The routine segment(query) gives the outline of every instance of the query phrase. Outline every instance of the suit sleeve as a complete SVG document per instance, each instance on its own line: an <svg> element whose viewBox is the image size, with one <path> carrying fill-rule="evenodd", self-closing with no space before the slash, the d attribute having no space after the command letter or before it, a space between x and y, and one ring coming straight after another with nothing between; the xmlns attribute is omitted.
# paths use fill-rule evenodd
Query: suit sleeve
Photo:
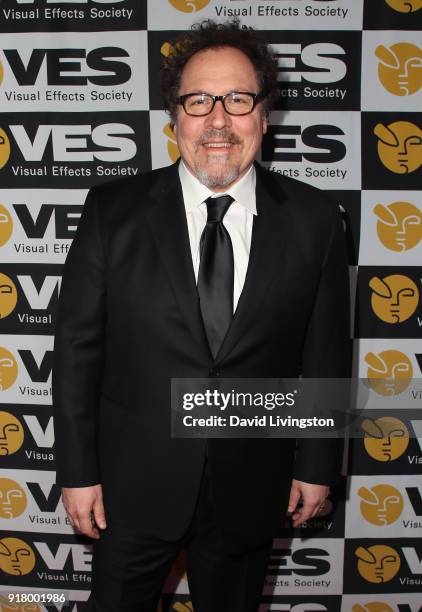
<svg viewBox="0 0 422 612"><path fill-rule="evenodd" d="M76 234L65 263L60 295L55 337L53 372L53 399L56 453L57 484L67 487L82 487L100 483L97 453L97 416L102 376L104 353L105 309L105 259L98 215L97 191L91 190L88 195Z"/></svg>
<svg viewBox="0 0 422 612"><path fill-rule="evenodd" d="M302 377L307 378L349 378L351 374L350 307L349 278L345 234L339 209L336 205L333 212L330 236L326 250L317 292L305 339L302 364ZM296 456L294 470L294 478L306 482L317 484L333 484L339 479L343 454L343 440L331 438L320 439L314 438L302 438L297 441Z"/></svg>

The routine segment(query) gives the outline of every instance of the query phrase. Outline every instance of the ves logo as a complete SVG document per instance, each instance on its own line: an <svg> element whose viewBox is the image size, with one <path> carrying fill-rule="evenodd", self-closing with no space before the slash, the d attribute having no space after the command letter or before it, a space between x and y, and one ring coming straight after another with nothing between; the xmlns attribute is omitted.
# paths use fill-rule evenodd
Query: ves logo
<svg viewBox="0 0 422 612"><path fill-rule="evenodd" d="M378 584L387 582L394 578L400 568L400 557L394 549L385 545L374 545L367 548L360 546L356 549L355 554L358 559L358 570L360 574L366 581Z"/></svg>
<svg viewBox="0 0 422 612"><path fill-rule="evenodd" d="M416 93L422 86L422 50L414 44L408 43L397 43L388 48L383 45L379 45L375 50L375 54L380 61L378 69L379 78L383 86L391 93L398 96L406 96Z"/></svg>
<svg viewBox="0 0 422 612"><path fill-rule="evenodd" d="M410 13L415 12L422 7L422 0L384 0L390 7L399 12L406 13Z"/></svg>
<svg viewBox="0 0 422 612"><path fill-rule="evenodd" d="M371 388L375 390L379 395L386 396L393 396L401 393L407 388L413 375L413 368L410 359L402 352L395 350L387 350L376 354L370 351L365 357L365 361L368 365L367 374Z"/></svg>
<svg viewBox="0 0 422 612"><path fill-rule="evenodd" d="M12 218L8 210L0 203L0 247L7 243L11 236L13 231L13 223Z"/></svg>
<svg viewBox="0 0 422 612"><path fill-rule="evenodd" d="M422 214L418 207L411 203L405 202L395 202L385 206L379 203L376 205L373 212L378 217L377 230L378 236L383 245L387 248L393 251L403 252L413 248L418 245L422 237Z"/></svg>
<svg viewBox="0 0 422 612"><path fill-rule="evenodd" d="M7 456L16 452L21 448L24 440L24 431L22 425L18 419L12 414L4 411L0 411L0 456Z"/></svg>
<svg viewBox="0 0 422 612"><path fill-rule="evenodd" d="M179 602L175 602L173 605L173 610L176 612L193 612L193 605L191 601L184 603Z"/></svg>
<svg viewBox="0 0 422 612"><path fill-rule="evenodd" d="M168 122L163 129L163 133L167 138L167 150L170 158L174 163L180 156L180 152L176 141L176 137L172 128Z"/></svg>
<svg viewBox="0 0 422 612"><path fill-rule="evenodd" d="M18 368L16 360L14 356L5 348L0 346L0 391L6 390L13 385L17 377L18 372Z"/></svg>
<svg viewBox="0 0 422 612"><path fill-rule="evenodd" d="M170 4L179 11L187 13L196 12L201 10L209 4L210 0L169 0Z"/></svg>
<svg viewBox="0 0 422 612"><path fill-rule="evenodd" d="M352 612L394 612L392 608L388 605L382 602L370 602L363 606L359 604L355 604L352 608Z"/></svg>
<svg viewBox="0 0 422 612"><path fill-rule="evenodd" d="M9 159L11 150L10 145L10 141L5 131L0 127L0 169L4 167L7 163Z"/></svg>
<svg viewBox="0 0 422 612"><path fill-rule="evenodd" d="M371 301L371 305L374 312L383 322L394 324L401 323L411 317L417 308L419 300L419 292L417 287L413 280L403 275L394 274L384 278L374 277L369 281L369 286L372 290Z"/></svg>
<svg viewBox="0 0 422 612"><path fill-rule="evenodd" d="M313 83L331 83L340 81L347 75L347 68L346 63L338 56L344 56L346 53L343 47L337 44L331 43L315 43L304 46L297 44L284 43L271 45L278 59L279 68L278 81L298 82L305 81ZM300 60L301 65L314 69L307 71L296 67ZM295 69L287 71L285 67Z"/></svg>
<svg viewBox="0 0 422 612"><path fill-rule="evenodd" d="M2 273L0 273L0 320L6 317L12 313L17 303L17 291L16 287L14 283L9 277Z"/></svg>
<svg viewBox="0 0 422 612"><path fill-rule="evenodd" d="M382 462L387 462L395 460L401 456L407 449L409 442L409 432L405 424L397 418L388 416L386 417L381 417L375 420L368 419L364 419L361 426L364 433L364 445L367 452L373 459Z"/></svg>
<svg viewBox="0 0 422 612"><path fill-rule="evenodd" d="M32 549L27 543L20 539L11 537L7 537L0 540L0 568L9 575L18 576L26 575L32 571L35 565L35 555Z"/></svg>
<svg viewBox="0 0 422 612"><path fill-rule="evenodd" d="M363 486L359 488L358 493L361 499L360 509L364 518L373 525L380 526L388 525L396 521L399 517L403 509L403 498L399 491L393 486L386 484L381 484L368 488Z"/></svg>
<svg viewBox="0 0 422 612"><path fill-rule="evenodd" d="M391 171L398 174L407 174L416 171L422 164L422 130L416 125L407 121L398 121L386 126L380 123L375 126L374 133L378 138L378 154L381 161L386 168Z"/></svg>
<svg viewBox="0 0 422 612"><path fill-rule="evenodd" d="M23 489L16 481L6 478L0 478L0 517L5 519L17 517L23 513L27 505L27 500L26 495Z"/></svg>

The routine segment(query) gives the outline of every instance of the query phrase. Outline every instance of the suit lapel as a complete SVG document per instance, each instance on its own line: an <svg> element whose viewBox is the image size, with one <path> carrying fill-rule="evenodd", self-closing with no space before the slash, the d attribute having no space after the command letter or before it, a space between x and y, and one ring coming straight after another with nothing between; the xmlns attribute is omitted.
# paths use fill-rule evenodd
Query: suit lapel
<svg viewBox="0 0 422 612"><path fill-rule="evenodd" d="M288 217L283 201L286 196L272 176L255 163L257 176L256 189L257 215L254 219L250 254L248 267L244 285L231 325L216 358L217 363L224 360L235 346L238 339L247 331L250 320L263 299L276 272L280 270L282 255L285 245L286 232L288 225Z"/></svg>
<svg viewBox="0 0 422 612"><path fill-rule="evenodd" d="M207 351L211 355L204 329L199 306L199 301L192 261L182 190L176 163L165 170L149 192L150 205L144 213L181 311L193 335ZM249 261L245 282L232 322L215 361L220 362L227 357L239 338L247 331L250 320L262 301L275 273L279 271L288 225L288 216L282 203L286 196L269 172L264 170L256 163L257 180L256 185L257 207L257 215L254 220Z"/></svg>
<svg viewBox="0 0 422 612"><path fill-rule="evenodd" d="M183 196L176 163L165 170L149 193L151 204L144 213L155 242L178 304L187 324L195 338L209 351L208 345L203 326L192 260Z"/></svg>

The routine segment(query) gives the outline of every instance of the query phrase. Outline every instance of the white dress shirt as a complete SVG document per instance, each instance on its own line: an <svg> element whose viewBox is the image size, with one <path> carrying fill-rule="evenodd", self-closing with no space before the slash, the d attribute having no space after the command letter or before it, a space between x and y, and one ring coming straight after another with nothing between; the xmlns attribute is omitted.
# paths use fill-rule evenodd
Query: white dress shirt
<svg viewBox="0 0 422 612"><path fill-rule="evenodd" d="M196 281L198 277L200 258L199 248L201 236L207 220L207 209L205 201L208 197L216 197L228 194L234 199L223 219L223 223L229 234L232 242L234 262L233 308L235 312L244 283L248 266L253 224L253 216L257 214L255 189L256 179L255 169L253 165L242 178L224 192L220 193L215 193L201 183L187 168L182 160L179 164L179 175L182 187L193 264Z"/></svg>

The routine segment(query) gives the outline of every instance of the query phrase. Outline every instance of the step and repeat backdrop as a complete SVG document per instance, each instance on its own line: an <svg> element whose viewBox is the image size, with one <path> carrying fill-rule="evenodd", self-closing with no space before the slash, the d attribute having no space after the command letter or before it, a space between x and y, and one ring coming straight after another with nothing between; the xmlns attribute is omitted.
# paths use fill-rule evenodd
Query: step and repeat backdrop
<svg viewBox="0 0 422 612"><path fill-rule="evenodd" d="M348 239L352 296L355 375L370 379L380 398L404 393L409 379L422 378L422 203L422 0L1 0L0 5L0 349L0 609L38 612L63 610L62 593L68 594L70 612L81 612L90 590L92 553L90 541L74 533L67 520L55 482L54 441L51 377L54 324L63 264L77 227L87 190L90 186L173 163L180 153L159 97L159 67L176 31L188 30L192 22L209 17L220 20L237 17L261 30L278 55L280 101L271 118L260 161L274 171L308 182L328 192L341 208ZM343 485L335 491L324 515L293 531L280 510L280 530L273 547L260 611L413 612L422 611L422 427L381 409L377 417L366 422L364 437L350 442ZM161 610L192 611L182 556L169 575ZM13 607L6 598L9 592L27 594L29 600Z"/></svg>

